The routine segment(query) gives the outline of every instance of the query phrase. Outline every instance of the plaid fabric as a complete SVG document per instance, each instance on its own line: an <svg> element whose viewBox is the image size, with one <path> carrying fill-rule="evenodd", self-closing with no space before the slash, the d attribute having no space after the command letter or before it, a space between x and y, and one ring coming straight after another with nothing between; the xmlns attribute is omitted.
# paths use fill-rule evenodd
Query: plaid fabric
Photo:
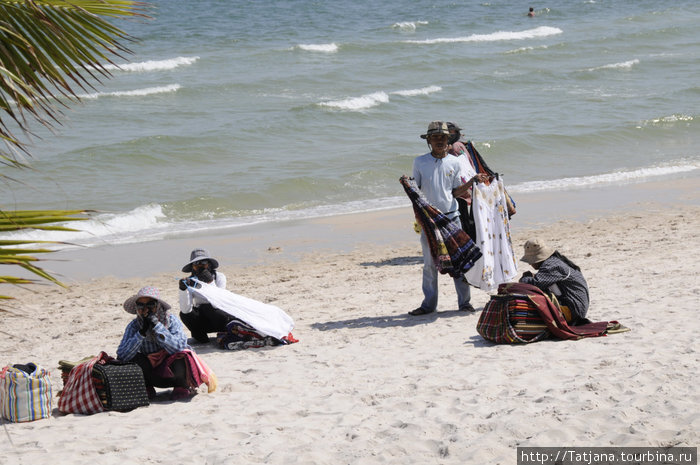
<svg viewBox="0 0 700 465"><path fill-rule="evenodd" d="M430 204L417 186L414 180L406 176L401 176L400 181L412 203L416 219L425 233L434 263L441 274L448 274L453 277L459 277L469 270L482 255L480 250L457 222L451 219Z"/></svg>
<svg viewBox="0 0 700 465"><path fill-rule="evenodd" d="M69 374L67 383L65 384L58 402L58 408L63 413L93 414L104 411L105 409L95 388L92 375L92 370L95 363L107 361L110 357L103 351L99 355L86 362L80 364L74 367Z"/></svg>
<svg viewBox="0 0 700 465"><path fill-rule="evenodd" d="M477 324L477 332L486 339L496 343L525 343L534 342L546 338L549 334L546 325L540 316L537 307L526 295L506 294L493 295L484 308Z"/></svg>
<svg viewBox="0 0 700 465"><path fill-rule="evenodd" d="M580 339L586 337L596 337L605 335L609 322L598 322L574 327L570 327L561 311L542 290L532 285L521 283L506 283L499 286L498 295L493 296L484 308L477 324L477 330L481 336L488 340L498 343L525 343L540 340L550 335L560 339ZM546 330L535 334L542 323L546 326ZM538 322L532 311L537 311L539 319L543 323Z"/></svg>

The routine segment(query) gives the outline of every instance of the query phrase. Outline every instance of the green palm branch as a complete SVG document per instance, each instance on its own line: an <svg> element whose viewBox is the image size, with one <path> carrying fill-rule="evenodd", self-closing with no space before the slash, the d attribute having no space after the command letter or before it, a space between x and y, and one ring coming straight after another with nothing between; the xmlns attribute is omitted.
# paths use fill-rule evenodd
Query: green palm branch
<svg viewBox="0 0 700 465"><path fill-rule="evenodd" d="M104 64L113 64L112 58L122 58L131 51L124 44L135 40L130 36L107 20L122 17L148 17L143 13L149 5L142 2L127 0L0 0L0 111L0 168L28 168L25 156L31 156L25 140L32 136L31 122L52 128L60 124L63 109L68 108L68 103L79 101L77 92L95 88L93 84L111 76ZM30 229L72 231L64 223L88 219L89 212L85 210L55 211L4 211L0 205L0 233ZM44 279L62 284L36 264L39 260L34 254L51 253L51 249L36 247L41 241L0 240L0 265L17 265ZM0 284L25 284L35 282L31 279L0 275ZM10 176L0 171L0 178L12 181Z"/></svg>

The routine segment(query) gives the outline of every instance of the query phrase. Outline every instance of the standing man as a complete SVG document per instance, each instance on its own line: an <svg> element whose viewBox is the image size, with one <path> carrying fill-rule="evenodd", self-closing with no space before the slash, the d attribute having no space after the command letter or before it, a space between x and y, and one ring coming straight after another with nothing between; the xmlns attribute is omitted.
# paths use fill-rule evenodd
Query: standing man
<svg viewBox="0 0 700 465"><path fill-rule="evenodd" d="M465 185L462 179L460 165L456 157L448 156L448 141L450 134L447 123L440 121L433 121L428 126L427 132L419 137L426 140L431 151L414 159L412 175L418 187L425 196L428 202L448 217L459 223L458 205L454 191L459 188L459 193L476 180L487 175L477 175L471 178ZM424 299L420 307L410 312L409 315L415 316L428 314L436 311L438 302L438 270L433 260L425 233L421 231L421 244L424 261L422 285ZM458 301L458 309L464 311L474 311L474 307L470 303L470 289L463 277L454 278Z"/></svg>

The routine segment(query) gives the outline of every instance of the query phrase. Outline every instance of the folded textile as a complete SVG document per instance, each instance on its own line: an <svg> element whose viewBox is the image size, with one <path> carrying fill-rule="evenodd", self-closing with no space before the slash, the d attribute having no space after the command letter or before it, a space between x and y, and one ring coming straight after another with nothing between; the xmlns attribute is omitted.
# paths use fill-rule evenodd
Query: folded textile
<svg viewBox="0 0 700 465"><path fill-rule="evenodd" d="M198 285L189 288L192 293L208 301L212 306L225 312L245 322L262 334L281 339L289 334L294 326L293 319L279 307L242 296L214 285L195 280Z"/></svg>
<svg viewBox="0 0 700 465"><path fill-rule="evenodd" d="M469 236L458 224L429 203L412 178L401 176L400 181L413 205L415 216L426 236L433 260L440 274L448 274L453 277L460 277L473 266L476 261L481 257L482 253Z"/></svg>

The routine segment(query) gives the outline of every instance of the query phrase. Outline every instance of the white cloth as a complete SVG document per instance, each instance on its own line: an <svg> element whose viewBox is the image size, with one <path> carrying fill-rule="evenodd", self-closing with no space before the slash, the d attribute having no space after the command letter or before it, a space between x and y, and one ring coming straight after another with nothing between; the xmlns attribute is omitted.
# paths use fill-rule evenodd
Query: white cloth
<svg viewBox="0 0 700 465"><path fill-rule="evenodd" d="M180 311L186 314L191 312L193 307L208 303L206 299L202 297L195 296L191 293L190 289L180 290L179 293L179 301ZM216 287L224 289L226 288L227 281L226 276L222 273L216 270L214 283Z"/></svg>
<svg viewBox="0 0 700 465"><path fill-rule="evenodd" d="M477 174L476 171L467 157L467 156L464 152L456 157L460 165L461 175L463 184L467 182Z"/></svg>
<svg viewBox="0 0 700 465"><path fill-rule="evenodd" d="M497 289L498 285L515 280L518 272L517 267L517 261L513 253L505 195L505 190L502 178L493 180L488 186L482 183L474 183L472 206L476 230L475 244L482 250L482 256L476 263L465 275L468 282L472 285L488 292Z"/></svg>
<svg viewBox="0 0 700 465"><path fill-rule="evenodd" d="M456 216L458 208L457 200L454 197L452 191L463 184L461 174L460 165L456 157L448 155L441 159L434 158L430 152L415 158L413 166L413 177L418 187L425 196L429 203L442 212L450 217Z"/></svg>
<svg viewBox="0 0 700 465"><path fill-rule="evenodd" d="M198 282L202 288L189 288L190 292L196 296L206 299L213 307L226 312L250 325L263 335L268 335L280 339L287 337L294 327L293 319L278 307L238 295L225 289L219 288L213 284Z"/></svg>

